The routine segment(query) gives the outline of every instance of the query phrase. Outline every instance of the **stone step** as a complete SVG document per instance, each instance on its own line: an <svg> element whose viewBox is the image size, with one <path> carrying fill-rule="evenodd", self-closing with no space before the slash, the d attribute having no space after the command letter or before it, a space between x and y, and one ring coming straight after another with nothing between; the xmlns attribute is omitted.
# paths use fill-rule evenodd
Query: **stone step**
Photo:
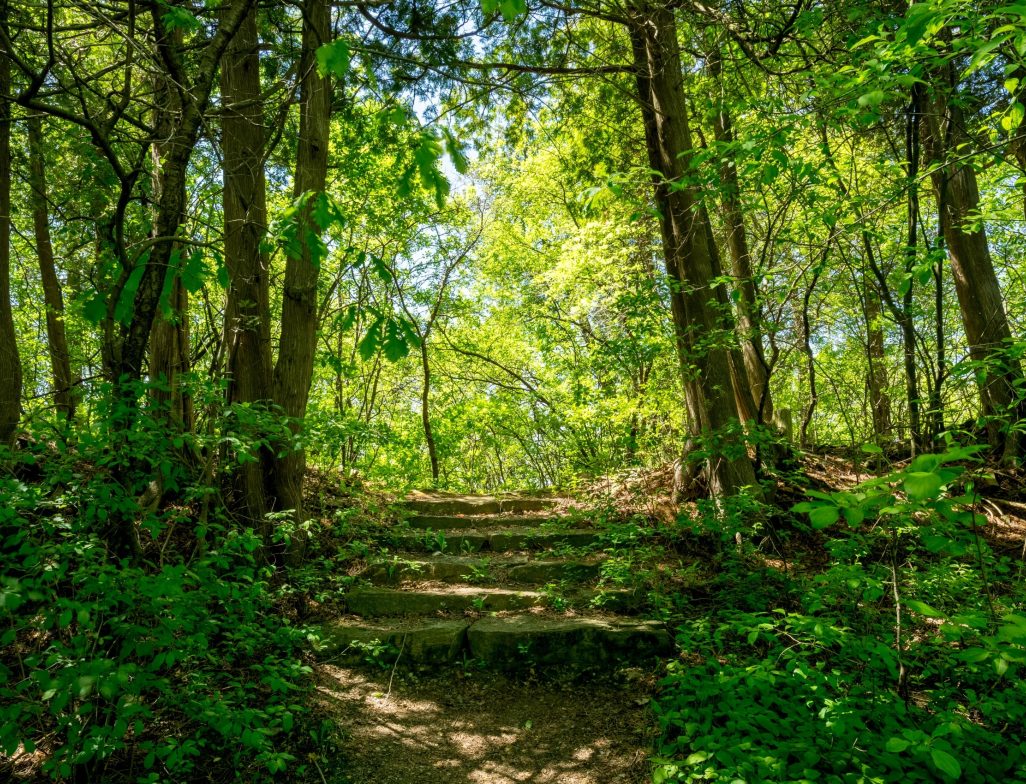
<svg viewBox="0 0 1026 784"><path fill-rule="evenodd" d="M436 515L416 514L405 521L410 528L421 530L429 529L434 530L482 529L493 527L497 528L514 527L535 527L553 523L559 523L559 518L542 515L504 515L494 514L467 516L449 515Z"/></svg>
<svg viewBox="0 0 1026 784"><path fill-rule="evenodd" d="M321 626L318 653L322 660L362 661L368 659L392 666L398 654L400 662L422 665L438 665L453 662L464 653L466 646L466 633L471 621L462 619L403 619L362 620L340 620Z"/></svg>
<svg viewBox="0 0 1026 784"><path fill-rule="evenodd" d="M673 644L671 636L660 622L581 617L571 618L553 618L520 615L507 617L481 618L467 629L467 643L471 656L503 669L517 669L536 666L555 666L568 664L584 668L602 667L625 661L641 661L667 655L672 649Z"/></svg>
<svg viewBox="0 0 1026 784"><path fill-rule="evenodd" d="M402 582L419 580L450 583L469 582L488 584L508 583L541 585L566 582L583 583L598 578L602 561L586 561L555 559L533 559L513 556L478 557L441 555L432 557L414 556L407 558L398 556L370 564L359 576L379 585L394 585Z"/></svg>
<svg viewBox="0 0 1026 784"><path fill-rule="evenodd" d="M554 504L553 499L547 498L523 496L460 496L428 495L409 496L402 503L406 509L426 515L476 515L507 513L518 513L540 511L552 508Z"/></svg>
<svg viewBox="0 0 1026 784"><path fill-rule="evenodd" d="M556 618L528 615L483 618L473 622L466 620L426 620L386 619L375 621L341 620L322 626L319 654L325 660L373 658L375 641L387 650L378 650L377 658L383 665L390 666L396 662L423 665L441 665L469 656L501 669L522 669L532 667L572 667L580 669L599 669L625 663L644 663L673 652L672 637L660 622L583 617Z"/></svg>
<svg viewBox="0 0 1026 784"><path fill-rule="evenodd" d="M520 527L494 530L474 529L432 532L424 534L410 533L396 535L393 540L397 547L403 550L457 553L482 551L505 552L524 550L542 550L562 546L582 547L597 543L600 533L593 529L567 529L551 531Z"/></svg>
<svg viewBox="0 0 1026 784"><path fill-rule="evenodd" d="M646 605L645 595L626 589L596 589L537 591L462 585L408 588L391 588L375 586L355 588L346 595L345 602L348 612L367 618L395 616L457 614L469 611L484 612L502 612L549 606L559 611L599 607L607 611L631 614L641 611Z"/></svg>
<svg viewBox="0 0 1026 784"><path fill-rule="evenodd" d="M346 609L351 613L365 617L382 617L414 615L432 615L440 613L460 613L468 610L489 611L507 611L525 609L544 605L547 601L546 595L540 592L469 586L452 586L436 589L399 590L379 587L357 588L349 592L345 598Z"/></svg>

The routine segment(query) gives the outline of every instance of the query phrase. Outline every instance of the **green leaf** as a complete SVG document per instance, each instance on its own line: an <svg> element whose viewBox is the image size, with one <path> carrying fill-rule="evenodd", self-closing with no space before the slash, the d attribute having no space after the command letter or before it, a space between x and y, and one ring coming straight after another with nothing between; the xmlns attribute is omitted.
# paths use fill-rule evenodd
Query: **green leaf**
<svg viewBox="0 0 1026 784"><path fill-rule="evenodd" d="M96 292L83 304L83 315L86 320L95 325L100 323L104 319L107 309L105 297L100 292Z"/></svg>
<svg viewBox="0 0 1026 784"><path fill-rule="evenodd" d="M509 22L521 15L527 13L526 0L481 0L481 6L482 12L486 15L490 15L497 10L501 13L505 21Z"/></svg>
<svg viewBox="0 0 1026 784"><path fill-rule="evenodd" d="M934 764L939 770L952 778L957 779L961 777L961 767L957 760L946 752L935 748L931 750L931 758Z"/></svg>
<svg viewBox="0 0 1026 784"><path fill-rule="evenodd" d="M926 617L933 618L945 618L944 614L924 602L916 600L906 600L905 603L908 608L917 613Z"/></svg>
<svg viewBox="0 0 1026 784"><path fill-rule="evenodd" d="M942 479L938 474L922 471L917 471L906 474L903 484L904 490L911 499L919 501L935 498L939 495L940 490L944 483Z"/></svg>
<svg viewBox="0 0 1026 784"><path fill-rule="evenodd" d="M350 48L348 42L343 39L338 39L330 43L321 46L317 49L316 56L318 73L321 77L332 75L338 78L344 77L350 68Z"/></svg>
<svg viewBox="0 0 1026 784"><path fill-rule="evenodd" d="M390 320L387 326L383 346L383 350L386 357L390 362L395 362L403 358L409 354L410 347L403 337L399 327L394 320Z"/></svg>
<svg viewBox="0 0 1026 784"><path fill-rule="evenodd" d="M836 506L820 506L809 513L810 522L813 527L819 529L825 528L835 523L839 519L840 513L840 509Z"/></svg>
<svg viewBox="0 0 1026 784"><path fill-rule="evenodd" d="M858 106L865 108L877 108L886 98L886 93L882 90L874 90L859 97L858 102Z"/></svg>
<svg viewBox="0 0 1026 784"><path fill-rule="evenodd" d="M943 460L942 456L934 454L924 454L916 457L909 465L908 470L915 472L934 472L939 468Z"/></svg>
<svg viewBox="0 0 1026 784"><path fill-rule="evenodd" d="M899 753L906 750L911 744L910 742L902 738L892 737L886 742L885 747L886 751L893 753Z"/></svg>
<svg viewBox="0 0 1026 784"><path fill-rule="evenodd" d="M869 454L882 454L883 450L879 445L871 443L865 443L861 445L861 452Z"/></svg>

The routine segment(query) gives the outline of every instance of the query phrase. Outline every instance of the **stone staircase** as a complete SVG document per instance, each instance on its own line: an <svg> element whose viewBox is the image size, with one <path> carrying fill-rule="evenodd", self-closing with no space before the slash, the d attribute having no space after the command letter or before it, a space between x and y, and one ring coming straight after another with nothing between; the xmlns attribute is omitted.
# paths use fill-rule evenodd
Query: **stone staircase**
<svg viewBox="0 0 1026 784"><path fill-rule="evenodd" d="M389 537L395 552L372 560L346 598L346 616L323 627L323 658L335 661L359 661L375 650L388 660L421 667L474 660L495 668L568 667L580 670L595 670L628 663L647 664L672 652L672 639L660 623L636 617L644 601L627 591L603 591L597 586L602 556L573 552L596 542L601 532L583 525L571 528L556 512L555 500L532 497L503 497L419 495L402 503L409 516Z"/></svg>

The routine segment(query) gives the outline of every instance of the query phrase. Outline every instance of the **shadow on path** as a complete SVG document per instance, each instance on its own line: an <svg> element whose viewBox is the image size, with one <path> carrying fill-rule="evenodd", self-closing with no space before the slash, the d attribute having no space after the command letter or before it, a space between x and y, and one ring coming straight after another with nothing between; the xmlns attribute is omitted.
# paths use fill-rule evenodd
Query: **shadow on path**
<svg viewBox="0 0 1026 784"><path fill-rule="evenodd" d="M514 681L495 673L455 669L422 677L397 671L389 692L390 672L376 673L321 664L316 674L319 692L343 734L341 770L324 771L329 781L359 784L640 784L649 780L650 718L646 705L650 684L639 682L576 683Z"/></svg>

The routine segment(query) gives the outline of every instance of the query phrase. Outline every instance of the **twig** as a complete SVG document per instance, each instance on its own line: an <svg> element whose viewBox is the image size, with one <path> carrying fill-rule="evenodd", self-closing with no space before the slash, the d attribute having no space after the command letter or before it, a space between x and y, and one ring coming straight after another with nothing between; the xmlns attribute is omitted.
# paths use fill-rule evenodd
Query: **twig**
<svg viewBox="0 0 1026 784"><path fill-rule="evenodd" d="M407 633L404 633L399 652L393 666L389 681L388 688L385 695L386 699L390 696L393 681L397 666L404 649L407 636Z"/></svg>

